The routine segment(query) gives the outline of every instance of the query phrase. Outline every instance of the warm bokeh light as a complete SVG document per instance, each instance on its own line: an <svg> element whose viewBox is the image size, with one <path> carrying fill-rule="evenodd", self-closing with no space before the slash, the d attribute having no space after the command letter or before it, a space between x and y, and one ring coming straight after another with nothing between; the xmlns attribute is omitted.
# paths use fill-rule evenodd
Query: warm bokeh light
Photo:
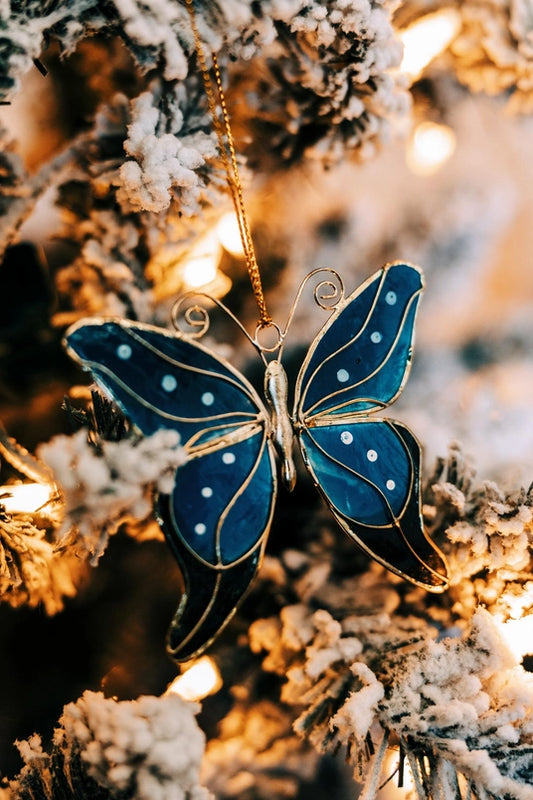
<svg viewBox="0 0 533 800"><path fill-rule="evenodd" d="M47 504L51 500L55 493L55 488L49 484L32 483L30 484L20 484L0 486L0 504L10 513L34 513Z"/></svg>
<svg viewBox="0 0 533 800"><path fill-rule="evenodd" d="M400 764L399 765L400 756L399 749L395 748L389 750L385 757L382 775L389 777L390 779L382 789L380 796L382 800L407 800L415 789L415 785L407 755L404 759L401 786L398 785Z"/></svg>
<svg viewBox="0 0 533 800"><path fill-rule="evenodd" d="M530 614L520 619L509 619L505 621L497 620L498 626L505 641L511 651L518 661L522 660L524 656L533 653L533 614Z"/></svg>
<svg viewBox="0 0 533 800"><path fill-rule="evenodd" d="M217 666L213 659L207 656L203 656L192 664L193 665L175 679L167 688L166 693L172 693L177 694L186 700L193 701L198 701L218 691L222 685L222 679Z"/></svg>
<svg viewBox="0 0 533 800"><path fill-rule="evenodd" d="M215 280L217 273L217 261L213 255L204 255L206 256L196 257L189 260L184 264L183 273L183 280L186 285L186 289L194 289L199 288L208 284Z"/></svg>
<svg viewBox="0 0 533 800"><path fill-rule="evenodd" d="M203 236L197 242L179 266L182 272L182 279L185 285L185 289L196 289L206 286L215 280L217 273L217 269L221 255L221 246L215 231L211 229Z"/></svg>
<svg viewBox="0 0 533 800"><path fill-rule="evenodd" d="M533 614L530 610L533 606L533 581L529 581L523 587L523 591L518 594L505 593L500 599L505 606L509 609L507 618L502 615L494 615L499 629L509 648L519 662L526 655L533 654Z"/></svg>
<svg viewBox="0 0 533 800"><path fill-rule="evenodd" d="M411 82L415 81L430 62L445 50L460 30L461 24L461 15L455 8L444 8L436 12L424 16L400 32L399 37L404 46L403 58L399 69L410 78Z"/></svg>
<svg viewBox="0 0 533 800"><path fill-rule="evenodd" d="M152 258L146 268L146 275L154 284L154 295L157 302L190 291L200 290L216 298L222 298L231 288L231 279L219 269L222 249L216 230L212 228L189 249L169 244L165 245Z"/></svg>
<svg viewBox="0 0 533 800"><path fill-rule="evenodd" d="M407 144L406 157L407 163L411 171L417 175L428 176L438 171L454 153L456 145L456 137L454 131L448 126L431 122L421 122L414 130Z"/></svg>
<svg viewBox="0 0 533 800"><path fill-rule="evenodd" d="M244 258L244 251L237 217L234 212L228 212L222 216L217 225L216 230L219 241L223 248L232 255L239 258Z"/></svg>

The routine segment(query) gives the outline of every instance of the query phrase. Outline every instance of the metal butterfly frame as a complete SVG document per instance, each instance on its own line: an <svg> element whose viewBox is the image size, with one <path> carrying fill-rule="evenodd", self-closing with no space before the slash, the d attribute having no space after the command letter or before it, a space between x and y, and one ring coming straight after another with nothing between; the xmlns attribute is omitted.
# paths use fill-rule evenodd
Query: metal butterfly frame
<svg viewBox="0 0 533 800"><path fill-rule="evenodd" d="M78 321L66 332L65 347L145 436L165 427L178 430L189 460L177 469L173 494L158 497L157 510L160 524L183 573L185 589L168 634L168 651L176 661L186 661L202 653L231 619L260 566L272 520L277 492L277 456L281 461L281 478L290 491L296 479L292 448L296 439L305 465L341 528L368 554L396 574L432 592L442 592L448 584L445 558L424 532L420 499L421 448L411 431L398 421L373 415L393 403L406 383L411 361L415 316L424 285L422 271L409 264L397 262L383 267L346 298L340 277L332 270L316 270L306 276L297 293L284 330L272 325L277 341L269 347L259 344L260 325L254 339L220 301L209 298L228 312L260 354L265 366L264 402L244 375L198 341L206 332L210 317L198 304L188 308L184 318L197 332L175 332L136 322L100 318ZM305 285L321 272L329 275L314 288L316 302L332 313L311 344L296 379L292 414L288 410L288 380L281 362L286 334Z"/></svg>

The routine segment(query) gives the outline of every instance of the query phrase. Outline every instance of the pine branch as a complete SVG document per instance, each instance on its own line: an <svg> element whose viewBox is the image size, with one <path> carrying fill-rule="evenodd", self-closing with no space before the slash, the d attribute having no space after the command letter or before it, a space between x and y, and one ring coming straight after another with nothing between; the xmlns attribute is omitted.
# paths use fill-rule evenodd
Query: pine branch
<svg viewBox="0 0 533 800"><path fill-rule="evenodd" d="M54 183L61 179L61 175L68 167L73 165L78 151L82 148L85 141L85 135L80 135L63 150L48 162L33 176L29 176L21 169L17 170L16 177L9 196L3 189L5 211L0 217L0 259L3 255L7 247L15 241L18 230L25 220L29 217L41 195ZM7 159L7 152L2 158Z"/></svg>
<svg viewBox="0 0 533 800"><path fill-rule="evenodd" d="M294 730L321 752L333 752L341 746L347 750L357 775L368 775L367 796L373 799L382 764L367 748L368 735L376 743L386 731L403 747L419 781L417 792L421 800L437 800L443 796L462 798L458 775L474 797L529 799L533 767L531 728L533 679L507 647L492 614L509 612L513 601L527 594L531 571L532 518L529 494L520 491L516 497L485 490L472 480L472 467L455 446L446 465L441 463L426 490L428 516L435 521L433 536L447 552L454 576L452 590L430 602L421 590L407 589L375 566L359 577L340 577L333 567L319 571L325 554L315 547L299 559L299 578L293 574L292 557L280 555L288 586L295 587L300 602L282 607L278 617L256 620L249 629L252 651L264 654L262 668L281 677L281 701L295 710ZM500 551L506 570L491 568L491 558ZM456 550L458 528L469 531ZM460 637L454 627L459 624L465 632ZM491 612L480 607L480 599L485 601ZM486 551L479 547L486 540Z"/></svg>
<svg viewBox="0 0 533 800"><path fill-rule="evenodd" d="M54 734L52 747L49 754L43 751L40 737L36 734L17 745L25 763L19 775L0 790L1 800L121 800L170 800L177 797L186 800L208 800L213 796L200 785L199 768L206 740L195 719L199 706L184 701L176 695L144 696L134 701L118 701L104 698L103 694L87 691L76 702L66 705Z"/></svg>

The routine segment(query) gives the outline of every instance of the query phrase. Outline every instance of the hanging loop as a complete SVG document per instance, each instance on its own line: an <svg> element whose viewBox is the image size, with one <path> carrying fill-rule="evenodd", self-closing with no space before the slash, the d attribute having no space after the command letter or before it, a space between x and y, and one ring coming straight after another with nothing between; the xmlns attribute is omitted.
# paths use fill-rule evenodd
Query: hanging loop
<svg viewBox="0 0 533 800"><path fill-rule="evenodd" d="M267 310L259 268L256 257L249 223L245 207L243 191L239 173L236 153L218 60L215 53L211 52L215 85L222 116L222 122L219 117L215 93L206 60L196 20L194 0L184 0L190 18L198 61L201 71L210 111L227 177L227 181L232 198L238 222L239 230L249 276L259 312L259 325L265 327L271 324L272 320Z"/></svg>

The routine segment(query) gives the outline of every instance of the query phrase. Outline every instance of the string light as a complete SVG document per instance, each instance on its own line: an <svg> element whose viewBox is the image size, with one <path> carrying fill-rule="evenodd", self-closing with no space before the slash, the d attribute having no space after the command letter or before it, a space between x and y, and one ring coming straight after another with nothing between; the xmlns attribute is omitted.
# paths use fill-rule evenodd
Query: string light
<svg viewBox="0 0 533 800"><path fill-rule="evenodd" d="M413 173L424 176L432 175L440 169L453 155L456 145L456 137L454 131L448 126L427 121L416 126L407 144L406 157L407 164Z"/></svg>
<svg viewBox="0 0 533 800"><path fill-rule="evenodd" d="M419 78L426 66L447 48L459 31L461 26L461 15L455 8L445 8L424 16L400 32L399 37L404 47L403 58L399 68L400 72L405 73L412 83Z"/></svg>
<svg viewBox="0 0 533 800"><path fill-rule="evenodd" d="M400 781L399 774L400 769L399 760L399 750L395 748L390 750L385 757L384 762L383 775L392 776L382 791L383 800L406 800L415 789L415 785L408 759L406 756L403 763L403 770L401 778L401 785L398 785Z"/></svg>
<svg viewBox="0 0 533 800"><path fill-rule="evenodd" d="M177 694L185 700L194 701L198 701L209 695L217 692L222 687L222 679L216 663L209 656L203 656L192 664L188 669L177 677L169 686L166 691L167 694Z"/></svg>
<svg viewBox="0 0 533 800"><path fill-rule="evenodd" d="M38 483L28 483L26 484L17 484L0 486L0 504L8 513L34 513L50 502L55 494L55 489L51 485Z"/></svg>

